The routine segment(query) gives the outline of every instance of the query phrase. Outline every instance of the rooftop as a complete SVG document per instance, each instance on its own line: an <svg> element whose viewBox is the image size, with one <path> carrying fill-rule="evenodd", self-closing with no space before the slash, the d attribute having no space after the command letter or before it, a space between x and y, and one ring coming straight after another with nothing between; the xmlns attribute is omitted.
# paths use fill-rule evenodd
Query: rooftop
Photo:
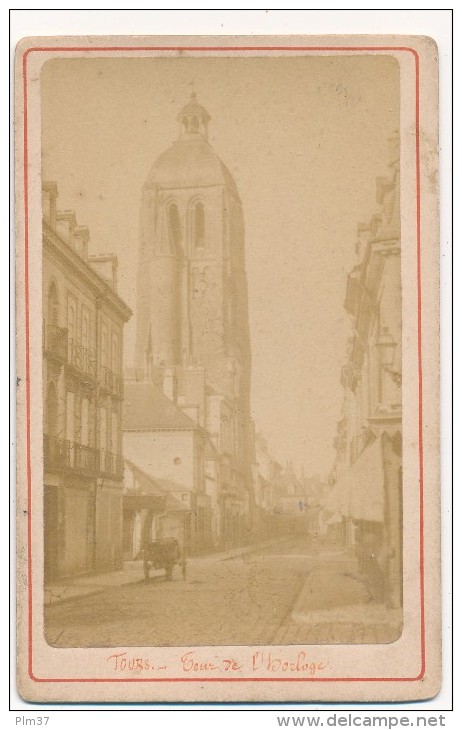
<svg viewBox="0 0 462 730"><path fill-rule="evenodd" d="M180 408L167 398L159 388L149 382L125 382L125 394L123 406L123 430L195 430L199 428L197 424L184 413Z"/></svg>

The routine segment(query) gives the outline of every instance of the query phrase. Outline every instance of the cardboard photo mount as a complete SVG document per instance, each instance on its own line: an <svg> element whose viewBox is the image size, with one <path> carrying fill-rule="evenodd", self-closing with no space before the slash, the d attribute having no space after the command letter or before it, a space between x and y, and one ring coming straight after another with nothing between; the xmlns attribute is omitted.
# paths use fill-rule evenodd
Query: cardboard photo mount
<svg viewBox="0 0 462 730"><path fill-rule="evenodd" d="M179 37L39 37L22 39L16 50L15 110L16 139L16 271L18 411L17 456L17 583L18 589L17 678L19 695L30 702L327 702L393 702L426 699L438 694L441 678L439 423L439 271L438 168L438 50L433 40L424 36L373 36ZM396 641L381 643L239 645L74 647L51 645L45 639L43 426L42 255L42 131L43 105L41 81L45 66L59 59L85 59L86 65L97 59L193 59L259 59L260 63L280 58L375 58L392 57L399 68L399 113L402 328L402 631ZM290 314L291 301L279 303ZM184 658L193 651L193 660Z"/></svg>

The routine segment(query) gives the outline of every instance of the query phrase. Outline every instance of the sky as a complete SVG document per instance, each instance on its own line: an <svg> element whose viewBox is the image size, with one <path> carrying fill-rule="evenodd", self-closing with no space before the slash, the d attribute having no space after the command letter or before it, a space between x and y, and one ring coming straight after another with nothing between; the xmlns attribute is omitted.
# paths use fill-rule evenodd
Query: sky
<svg viewBox="0 0 462 730"><path fill-rule="evenodd" d="M55 59L47 62L42 69L42 179L58 182L58 208L75 210L78 223L90 227L90 253L117 253L119 293L135 313L125 332L125 362L130 367L134 356L139 203L141 188L153 162L178 136L176 116L193 91L211 115L208 140L236 180L244 211L252 361L252 416L279 462L291 461L296 470L327 475L335 458L332 442L341 412L342 394L339 378L352 325L343 307L347 275L356 262L354 252L358 222L367 222L376 211L376 177L387 175L389 138L399 127L399 67L391 56L323 56L227 58L123 58Z"/></svg>

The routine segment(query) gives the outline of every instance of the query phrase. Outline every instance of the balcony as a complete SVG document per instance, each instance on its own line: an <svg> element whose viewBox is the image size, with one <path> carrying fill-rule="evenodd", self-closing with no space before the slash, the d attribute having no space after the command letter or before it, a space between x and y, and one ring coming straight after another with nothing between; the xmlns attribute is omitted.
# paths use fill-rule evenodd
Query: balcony
<svg viewBox="0 0 462 730"><path fill-rule="evenodd" d="M118 480L123 478L124 468L124 461L122 456L118 455L73 441L51 437L44 434L44 471L51 471L73 473L84 476L104 476Z"/></svg>
<svg viewBox="0 0 462 730"><path fill-rule="evenodd" d="M86 379L93 381L96 379L96 357L94 351L78 343L73 339L68 337L68 330L54 325L44 326L43 335L43 348L46 355L62 364L66 364L78 372L78 374Z"/></svg>
<svg viewBox="0 0 462 730"><path fill-rule="evenodd" d="M44 465L45 471L74 472L86 476L96 476L99 472L99 454L98 449L72 441L48 436L44 434Z"/></svg>
<svg viewBox="0 0 462 730"><path fill-rule="evenodd" d="M110 478L121 479L123 478L124 470L124 461L122 456L102 449L99 453L99 457L100 473Z"/></svg>
<svg viewBox="0 0 462 730"><path fill-rule="evenodd" d="M67 363L82 375L87 376L90 380L95 380L96 376L96 357L94 351L77 343L74 339L68 339L68 352Z"/></svg>
<svg viewBox="0 0 462 730"><path fill-rule="evenodd" d="M117 375L112 371L108 368L102 366L101 371L100 386L102 390L115 397L119 398L123 398L123 381L121 377Z"/></svg>

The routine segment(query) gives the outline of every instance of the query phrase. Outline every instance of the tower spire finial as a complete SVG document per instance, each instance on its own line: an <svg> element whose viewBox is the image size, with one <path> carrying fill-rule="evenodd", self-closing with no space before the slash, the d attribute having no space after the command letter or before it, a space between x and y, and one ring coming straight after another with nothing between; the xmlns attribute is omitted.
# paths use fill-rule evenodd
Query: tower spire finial
<svg viewBox="0 0 462 730"><path fill-rule="evenodd" d="M197 102L197 95L194 89L192 89L189 102L182 108L177 118L180 124L180 138L196 138L200 136L207 138L208 130L208 124L211 118L206 109ZM192 87L194 82L190 82Z"/></svg>

